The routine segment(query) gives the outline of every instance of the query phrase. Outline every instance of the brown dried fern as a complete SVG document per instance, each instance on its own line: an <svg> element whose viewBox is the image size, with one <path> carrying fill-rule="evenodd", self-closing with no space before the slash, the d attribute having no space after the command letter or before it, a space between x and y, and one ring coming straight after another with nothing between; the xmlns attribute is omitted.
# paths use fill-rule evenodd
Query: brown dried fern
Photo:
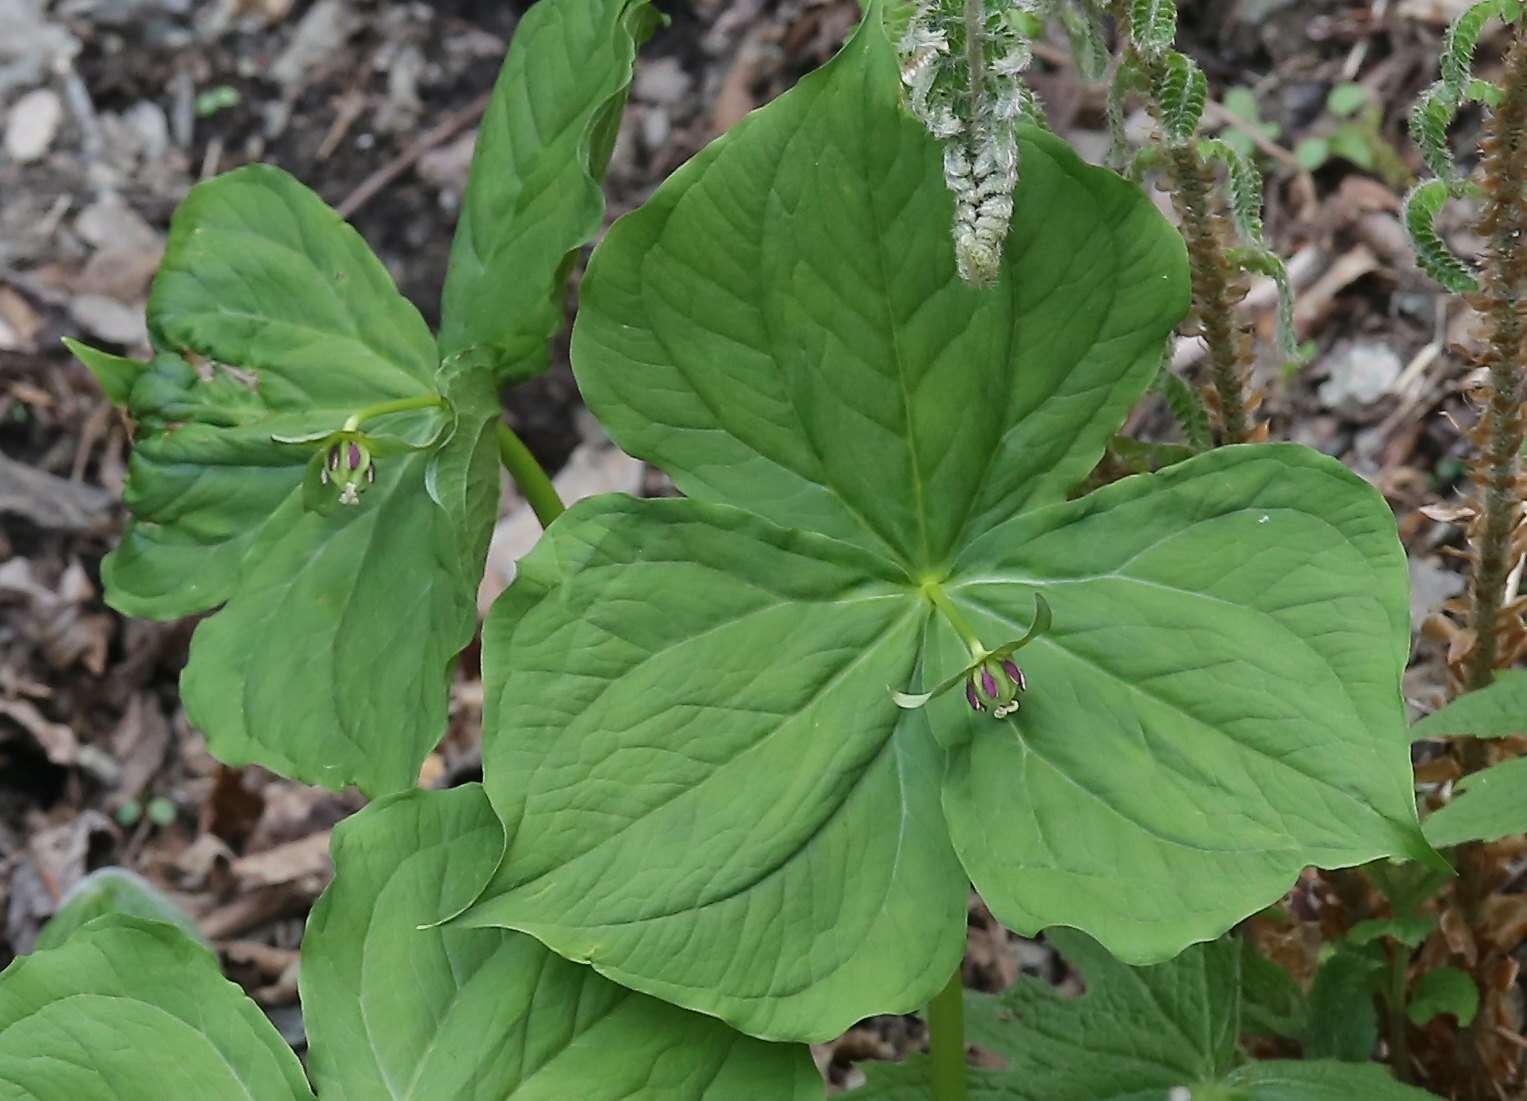
<svg viewBox="0 0 1527 1101"><path fill-rule="evenodd" d="M1527 549L1527 531L1523 527L1521 449L1527 429L1523 415L1527 290L1527 28L1519 26L1506 59L1501 101L1487 118L1483 168L1485 201L1476 231L1487 243L1478 293L1469 302L1481 314L1484 349L1480 361L1487 373L1486 406L1471 435L1477 452L1470 473L1475 515L1469 527L1470 566L1466 626L1471 635L1463 653L1455 654L1454 671L1463 685L1473 689L1490 683L1497 669L1512 665L1527 652L1527 634L1522 625L1522 602L1508 594L1508 577Z"/></svg>

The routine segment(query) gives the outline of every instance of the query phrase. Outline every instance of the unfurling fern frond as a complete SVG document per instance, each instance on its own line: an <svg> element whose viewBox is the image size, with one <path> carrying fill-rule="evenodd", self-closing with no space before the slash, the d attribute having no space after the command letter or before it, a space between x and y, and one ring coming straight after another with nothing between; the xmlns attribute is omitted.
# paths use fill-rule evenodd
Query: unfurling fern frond
<svg viewBox="0 0 1527 1101"><path fill-rule="evenodd" d="M1281 258L1266 248L1253 248L1240 249L1232 254L1232 260L1244 271L1265 276L1273 280L1278 292L1278 305L1275 322L1278 353L1286 364L1300 364L1304 358L1301 352L1294 323L1295 298L1286 267Z"/></svg>
<svg viewBox="0 0 1527 1101"><path fill-rule="evenodd" d="M1162 60L1155 77L1153 91L1159 113L1159 121L1170 144L1181 145L1191 141L1195 135L1207 101L1207 82L1205 74L1194 61L1179 52L1171 51Z"/></svg>
<svg viewBox="0 0 1527 1101"><path fill-rule="evenodd" d="M1466 99L1470 102L1480 103L1492 109L1498 108L1503 100L1504 96L1503 90L1491 82L1478 78L1474 78L1469 81L1466 92Z"/></svg>
<svg viewBox="0 0 1527 1101"><path fill-rule="evenodd" d="M1208 162L1219 162L1226 167L1231 210L1238 232L1248 245L1254 248L1267 250L1261 214L1263 202L1263 181L1261 173L1252 160L1219 139L1206 139L1199 142L1199 152Z"/></svg>
<svg viewBox="0 0 1527 1101"><path fill-rule="evenodd" d="M1208 413L1199 394L1171 369L1173 341L1169 340L1165 343L1161 366L1152 387L1164 398L1170 411L1181 427L1188 443L1196 451L1208 450L1213 444Z"/></svg>
<svg viewBox="0 0 1527 1101"><path fill-rule="evenodd" d="M1438 179L1449 181L1456 179L1460 174L1448 143L1448 130L1459 109L1460 101L1445 82L1437 82L1421 95L1412 112L1410 120L1410 133L1427 167Z"/></svg>
<svg viewBox="0 0 1527 1101"><path fill-rule="evenodd" d="M1144 88L1146 83L1144 76L1127 54L1116 63L1108 88L1106 114L1110 143L1107 159L1107 166L1122 173L1130 159L1130 153L1126 125L1126 103L1131 94Z"/></svg>
<svg viewBox="0 0 1527 1101"><path fill-rule="evenodd" d="M1131 8L1132 40L1135 48L1148 58L1158 57L1173 46L1176 34L1178 15L1174 0L1132 0Z"/></svg>
<svg viewBox="0 0 1527 1101"><path fill-rule="evenodd" d="M1150 173L1167 168L1167 159L1162 147L1158 145L1150 145L1140 148L1129 161L1121 174L1135 184L1142 184Z"/></svg>
<svg viewBox="0 0 1527 1101"><path fill-rule="evenodd" d="M1073 0L1059 7L1058 17L1068 37L1079 74L1088 82L1095 83L1104 79L1107 74L1110 56L1106 41L1102 10L1094 0Z"/></svg>
<svg viewBox="0 0 1527 1101"><path fill-rule="evenodd" d="M1462 104L1470 101L1484 103L1493 108L1499 105L1501 93L1494 85L1474 77L1472 71L1473 57L1484 27L1495 17L1509 24L1520 18L1523 11L1521 0L1481 0L1465 10L1449 28L1444 37L1441 60L1442 79L1422 94L1411 114L1410 133L1427 167L1436 177L1452 186L1462 176L1449 147L1448 132Z"/></svg>
<svg viewBox="0 0 1527 1101"><path fill-rule="evenodd" d="M1451 293L1467 294L1478 290L1478 281L1470 267L1450 250L1435 228L1435 220L1455 190L1442 180L1430 180L1419 185L1410 192L1404 203L1404 221L1420 266L1433 280Z"/></svg>
<svg viewBox="0 0 1527 1101"><path fill-rule="evenodd" d="M1276 324L1278 349L1285 362L1297 362L1301 357L1294 325L1295 300L1286 265L1270 248L1266 240L1261 213L1263 201L1263 182L1261 173L1252 161L1220 139L1208 139L1198 142L1199 153L1206 161L1224 164L1227 172L1227 186L1232 216L1239 235L1247 247L1236 251L1231 258L1243 271L1272 278L1278 290L1278 306Z"/></svg>
<svg viewBox="0 0 1527 1101"><path fill-rule="evenodd" d="M1509 24L1521 16L1522 6L1519 0L1482 0L1464 11L1449 28L1444 37L1441 59L1442 83L1449 89L1455 102L1461 101L1472 74L1473 56L1483 29L1492 18L1498 17Z"/></svg>

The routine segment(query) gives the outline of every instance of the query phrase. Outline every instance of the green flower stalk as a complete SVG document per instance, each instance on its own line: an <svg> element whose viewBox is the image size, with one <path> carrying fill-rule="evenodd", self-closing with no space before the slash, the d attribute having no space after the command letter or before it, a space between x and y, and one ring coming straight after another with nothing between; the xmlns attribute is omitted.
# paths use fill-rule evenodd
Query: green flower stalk
<svg viewBox="0 0 1527 1101"><path fill-rule="evenodd" d="M1029 630L1023 637L992 650L985 647L962 615L938 585L928 585L924 590L928 599L966 647L970 656L969 664L928 691L920 693L891 692L895 703L903 709L912 710L923 708L934 699L963 684L967 704L976 713L990 713L994 719L1002 720L1017 714L1021 705L1020 695L1028 689L1027 677L1013 659L1013 655L1049 631L1054 621L1050 607L1042 595L1035 593L1035 614Z"/></svg>
<svg viewBox="0 0 1527 1101"><path fill-rule="evenodd" d="M273 435L272 440L279 444L303 447L311 452L303 493L304 507L310 511L325 512L333 505L359 506L362 496L378 479L378 458L429 448L438 440L439 434L421 443L412 443L396 436L377 435L362 431L361 427L366 421L389 414L446 408L446 401L436 393L393 400L365 408L349 416L338 430L325 430L299 435ZM443 421L439 431L446 430Z"/></svg>

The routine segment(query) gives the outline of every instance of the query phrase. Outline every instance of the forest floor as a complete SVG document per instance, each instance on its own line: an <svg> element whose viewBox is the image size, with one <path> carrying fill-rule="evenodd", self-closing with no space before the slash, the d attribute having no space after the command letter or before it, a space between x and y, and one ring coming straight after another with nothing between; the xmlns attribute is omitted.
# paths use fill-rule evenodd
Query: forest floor
<svg viewBox="0 0 1527 1101"><path fill-rule="evenodd" d="M144 343L143 306L173 208L195 181L255 159L292 171L350 218L432 322L477 120L523 3L483 0L394 3L354 0L0 0L0 669L0 966L29 947L62 896L93 867L125 864L165 889L196 917L229 969L299 1047L303 1036L294 978L304 916L329 877L328 832L359 800L216 764L186 720L175 688L194 621L159 624L121 618L101 601L99 563L120 530L129 427L59 344L66 334L130 352ZM1297 327L1314 352L1306 367L1286 372L1266 347L1258 369L1275 438L1294 439L1339 457L1385 492L1412 555L1414 626L1463 587L1457 566L1443 553L1459 532L1418 510L1449 498L1462 470L1460 424L1474 420L1469 363L1447 349L1469 335L1469 310L1439 295L1415 268L1397 212L1419 163L1404 133L1410 104L1435 77L1441 30L1464 5L1458 0L1184 0L1184 46L1207 70L1212 91L1209 120L1253 143L1269 180L1268 231L1301 291ZM607 184L612 219L639 204L682 160L830 55L857 18L857 0L670 0L671 25L645 48ZM573 497L609 490L663 492L663 479L611 449L579 405L562 338L550 373L505 395L511 421ZM1078 82L1059 43L1043 51L1036 81L1054 127L1096 161L1104 150L1102 91ZM1060 965L1044 947L1005 934L973 900L967 981L997 990L1025 969L1061 981ZM451 729L422 780L438 787L477 778L481 690L471 650L457 674ZM920 1041L916 1021L877 1019L818 1051L831 1082L850 1085L856 1059L894 1056ZM481 598L487 607L537 529L510 491ZM1412 702L1427 710L1442 693L1438 646L1422 641L1406 684ZM1272 288L1256 285L1244 308L1265 338L1272 333ZM1348 114L1330 111L1331 90L1352 83L1364 90ZM1163 411L1147 407L1136 419L1142 433L1171 431ZM1460 251L1475 250L1463 220L1450 228ZM1478 117L1464 118L1460 149L1477 137ZM1481 53L1488 70L1501 43L1487 39Z"/></svg>

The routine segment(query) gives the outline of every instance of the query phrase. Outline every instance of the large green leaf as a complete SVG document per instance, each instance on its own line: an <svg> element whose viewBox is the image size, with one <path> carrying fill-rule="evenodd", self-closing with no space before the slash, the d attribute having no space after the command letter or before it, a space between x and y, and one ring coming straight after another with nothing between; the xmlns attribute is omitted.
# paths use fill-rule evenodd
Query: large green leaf
<svg viewBox="0 0 1527 1101"><path fill-rule="evenodd" d="M1193 947L1171 962L1136 969L1118 963L1093 940L1071 931L1056 930L1051 941L1084 977L1088 991L1082 998L1065 998L1043 981L1023 978L1000 996L970 995L967 1034L973 1044L1003 1057L1013 1080L1033 1084L1035 1095L1053 1099L1123 1097L1147 1088L1162 1089L1214 1080L1234 1064L1239 1020L1239 946L1231 941Z"/></svg>
<svg viewBox="0 0 1527 1101"><path fill-rule="evenodd" d="M895 57L877 23L833 62L682 167L637 214L620 222L591 265L574 339L573 363L584 398L622 448L659 465L692 497L737 504L789 526L808 528L878 550L916 575L941 573L959 546L1022 508L1059 501L1084 479L1159 366L1161 342L1188 303L1182 242L1129 183L1083 164L1063 142L1039 131L1026 131L1015 228L1003 277L991 292L967 288L952 267L951 209L936 145L899 104Z"/></svg>
<svg viewBox="0 0 1527 1101"><path fill-rule="evenodd" d="M1497 673L1494 681L1484 688L1469 692L1414 724L1410 727L1412 740L1453 736L1470 736L1484 738L1495 738L1527 733L1527 670L1509 670Z"/></svg>
<svg viewBox="0 0 1527 1101"><path fill-rule="evenodd" d="M1409 998L1406 1011L1412 1022L1422 1028L1435 1017L1445 1014L1454 1016L1459 1026L1467 1028L1474 1020L1479 1008L1479 992L1473 976L1461 968L1444 967L1424 972L1416 981Z"/></svg>
<svg viewBox="0 0 1527 1101"><path fill-rule="evenodd" d="M930 706L930 718L951 748L943 803L956 846L979 891L1003 921L1025 933L1053 924L1081 924L1123 957L1142 963L1170 955L1186 941L1208 939L1284 891L1305 865L1347 866L1395 851L1429 856L1416 828L1398 680L1406 658L1406 573L1392 520L1378 495L1343 467L1305 448L1277 446L1222 450L1147 478L1128 479L1074 503L1019 516L966 548L955 565L949 593L984 637L1014 637L1026 624L1038 589L1053 608L1055 628L1021 655L1033 689L1016 718L998 728L951 696ZM938 631L930 681L969 661L952 632Z"/></svg>
<svg viewBox="0 0 1527 1101"><path fill-rule="evenodd" d="M605 209L600 184L623 110L636 51L659 17L646 0L541 0L519 22L481 127L450 260L442 305L441 350L447 357L474 347L490 351L499 376L509 382L537 374L548 366L548 340L563 323L563 294L571 253L591 240L600 227Z"/></svg>
<svg viewBox="0 0 1527 1101"><path fill-rule="evenodd" d="M280 411L356 405L426 392L438 361L434 341L417 311L398 294L386 270L357 233L307 188L277 168L255 164L197 186L175 212L163 262L149 297L149 328L156 349L176 353L188 350L256 374L261 403Z"/></svg>
<svg viewBox="0 0 1527 1101"><path fill-rule="evenodd" d="M1474 841L1493 841L1527 831L1527 758L1515 758L1466 777L1456 783L1452 800L1426 818L1423 827L1427 839L1439 849Z"/></svg>
<svg viewBox="0 0 1527 1101"><path fill-rule="evenodd" d="M1227 1076L1223 1093L1204 1095L1204 1101L1215 1101L1215 1097L1233 1101L1383 1101L1435 1101L1437 1095L1397 1082L1386 1068L1372 1064L1358 1064L1316 1060L1301 1062L1284 1060L1248 1064Z"/></svg>
<svg viewBox="0 0 1527 1101"><path fill-rule="evenodd" d="M822 1083L805 1048L768 1044L742 1036L718 1022L630 992L554 955L528 936L500 931L421 928L469 903L503 852L503 830L478 786L437 793L410 793L372 806L336 829L333 847L337 877L308 919L301 986L311 1042L311 1069L324 1101L720 1101L743 1097L800 1101L822 1097Z"/></svg>
<svg viewBox="0 0 1527 1101"><path fill-rule="evenodd" d="M297 1057L252 1001L221 976L215 957L171 925L118 915L97 918L74 933L63 946L20 958L0 975L0 1101L118 1101L147 1098L174 1101L244 1098L253 1101L313 1101Z"/></svg>
<svg viewBox="0 0 1527 1101"><path fill-rule="evenodd" d="M484 628L485 666L494 678L487 701L487 787L512 836L501 871L470 921L519 928L623 983L736 1022L755 1035L831 1038L868 1012L914 1010L947 976L962 955L966 885L944 833L936 797L940 762L921 715L892 706L887 686L911 675L928 615L870 555L849 545L777 527L739 510L690 502L603 497L579 505L549 530Z"/></svg>
<svg viewBox="0 0 1527 1101"><path fill-rule="evenodd" d="M1048 1085L1027 1083L1002 1072L971 1069L968 1078L969 1101L1184 1101L1320 1101L1436 1101L1436 1095L1399 1083L1382 1066L1322 1061L1301 1062L1286 1060L1248 1064L1214 1083L1183 1085L1172 1089L1153 1087L1114 1093L1061 1094L1049 1092ZM927 1101L929 1094L927 1060L915 1057L905 1063L873 1070L870 1086L842 1095L843 1101Z"/></svg>
<svg viewBox="0 0 1527 1101"><path fill-rule="evenodd" d="M1303 1054L1310 1058L1365 1062L1371 1057L1378 1035L1377 1011L1374 999L1385 963L1382 951L1375 946L1366 949L1338 943L1330 956L1321 962L1310 993L1310 1017L1301 1039Z"/></svg>
<svg viewBox="0 0 1527 1101"><path fill-rule="evenodd" d="M133 378L127 404L140 425L125 499L135 520L103 568L108 600L123 612L165 619L227 605L197 630L182 686L188 713L225 763L259 763L283 774L334 788L353 782L372 794L408 787L444 726L448 665L475 629L475 591L496 506L497 480L491 424L499 411L490 371L464 356L440 371L430 332L359 236L307 189L280 171L254 165L198 186L178 210L148 310L157 356ZM320 442L304 446L277 440L331 433L365 407L438 394L447 408L392 413L364 424L365 432L408 441L379 458L377 480L357 508L308 509L302 489Z"/></svg>
<svg viewBox="0 0 1527 1101"><path fill-rule="evenodd" d="M466 920L518 929L626 984L771 1038L827 1039L869 1013L908 1010L935 994L959 956L966 884L949 844L1000 917L1021 930L1074 924L1133 961L1162 960L1276 900L1307 862L1339 867L1397 853L1435 860L1416 827L1399 690L1408 639L1405 562L1383 499L1337 463L1298 447L1228 449L1065 502L1152 376L1161 341L1184 309L1182 247L1143 197L1047 138L1029 135L1016 238L997 289L984 297L957 283L936 149L897 106L895 57L874 17L836 60L716 143L610 234L594 261L573 347L581 383L621 444L666 465L697 501L587 503L556 523L491 616L484 635L487 791L512 836L507 861ZM971 713L957 690L919 710L899 710L971 661L942 603L991 649L1035 627L1041 597L1054 609L1054 630L1022 652L1030 687L1014 720Z"/></svg>
<svg viewBox="0 0 1527 1101"><path fill-rule="evenodd" d="M58 947L83 926L104 915L120 914L173 925L193 940L206 942L194 920L182 909L140 876L125 868L105 867L91 873L79 881L63 899L57 912L51 917L38 936L34 949L40 951Z"/></svg>
<svg viewBox="0 0 1527 1101"><path fill-rule="evenodd" d="M1092 940L1071 932L1058 931L1052 939L1085 979L1086 993L1079 998L1066 998L1042 981L1023 978L1000 996L966 993L970 1042L1004 1059L1006 1069L969 1071L971 1101L1178 1101L1185 1096L1204 1101L1421 1101L1432 1096L1395 1082L1380 1065L1277 1061L1242 1064L1236 1047L1241 993L1240 949L1234 942L1195 946L1170 963L1134 969L1116 962ZM844 1101L925 1101L928 1095L926 1062L912 1059L905 1064L867 1067L870 1085L845 1095Z"/></svg>

